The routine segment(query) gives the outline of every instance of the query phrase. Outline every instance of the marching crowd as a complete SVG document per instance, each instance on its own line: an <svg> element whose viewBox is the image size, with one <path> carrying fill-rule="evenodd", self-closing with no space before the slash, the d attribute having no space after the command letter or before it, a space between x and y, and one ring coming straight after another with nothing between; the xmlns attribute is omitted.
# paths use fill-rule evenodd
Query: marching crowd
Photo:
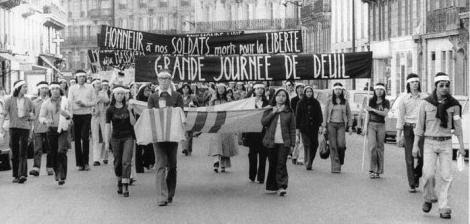
<svg viewBox="0 0 470 224"><path fill-rule="evenodd" d="M42 152L47 151L46 170L48 175L54 175L58 184L63 186L67 177L67 151L74 147L77 170L90 171L89 152L91 145L93 166L107 164L112 151L115 174L117 178L117 193L129 198L129 187L135 179L134 172L141 173L152 168L156 170L157 203L162 207L173 201L177 179L177 142L160 142L147 145L137 145L133 126L139 117L132 108L130 99L147 102L148 108L213 106L251 97L255 98L252 109L265 109L261 123L264 129L259 133L230 134L224 133L211 134L211 141L208 153L214 160L212 165L215 172L226 172L231 166L231 158L238 154L238 144L249 147L249 181L266 184L266 192L286 196L288 186L287 162L289 157L294 164L305 165L306 170L312 170L312 165L319 148L322 157L329 156L331 161L331 173L340 173L345 160L346 148L346 132L352 133L352 114L342 83L334 84L327 101L320 103L316 98L314 88L287 80L285 86L276 89L263 82L249 83L238 82L218 83L183 83L173 84L170 72L165 70L158 72L158 83L137 84L124 82L118 78L111 81L90 78L80 69L70 81L63 79L51 83L41 82L37 84L38 94L35 99L27 97L28 85L24 80L15 81L11 96L6 96L0 101L1 111L0 131L4 134L8 133L11 152L13 183L25 183L27 179L27 149L30 138L34 143L34 164L28 175L39 176ZM464 154L462 139L461 106L449 93L450 80L448 74L438 73L435 77L435 88L430 95L421 92L419 75L409 74L407 78L407 91L399 102L399 113L397 125L397 142L404 145L409 192L414 193L419 187L419 181L422 176L424 195L423 212L429 212L434 202L439 202L440 218L451 218L451 212L448 202L448 193L451 183L452 133L458 137L460 145L459 153ZM383 83L376 83L373 94L364 110L368 112L368 123L364 133L367 137L370 162L369 175L371 179L378 179L384 172L385 118L391 106ZM184 156L191 156L193 139L201 133L186 132L186 140L181 142ZM440 164L440 180L444 183L437 185L435 177L437 159ZM268 173L266 177L266 159L269 163Z"/></svg>

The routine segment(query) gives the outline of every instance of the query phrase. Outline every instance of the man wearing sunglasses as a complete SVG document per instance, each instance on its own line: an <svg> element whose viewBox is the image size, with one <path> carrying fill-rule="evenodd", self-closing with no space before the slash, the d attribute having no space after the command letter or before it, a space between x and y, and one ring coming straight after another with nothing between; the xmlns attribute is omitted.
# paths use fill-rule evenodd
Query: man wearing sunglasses
<svg viewBox="0 0 470 224"><path fill-rule="evenodd" d="M438 192L439 211L441 219L451 219L451 210L448 204L448 192L450 188L452 180L451 170L452 152L452 129L457 137L460 145L459 153L464 154L464 150L461 115L461 106L457 100L450 95L450 79L447 74L440 72L434 77L435 89L432 94L424 100L420 107L418 115L418 119L415 130L415 138L412 153L414 157L419 157L419 138L424 135L423 160L424 203L421 209L427 213L432 209L432 203L437 202L434 197L434 191ZM440 177L442 183L437 186L435 182L436 166L437 159L439 159ZM434 189L439 185L442 189Z"/></svg>

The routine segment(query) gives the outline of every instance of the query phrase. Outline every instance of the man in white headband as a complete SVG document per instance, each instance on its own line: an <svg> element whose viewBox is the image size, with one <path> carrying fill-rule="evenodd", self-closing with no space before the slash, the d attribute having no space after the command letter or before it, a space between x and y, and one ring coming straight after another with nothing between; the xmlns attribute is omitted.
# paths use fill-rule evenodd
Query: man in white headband
<svg viewBox="0 0 470 224"><path fill-rule="evenodd" d="M3 112L4 116L9 116L10 144L12 155L12 163L13 183L24 183L27 179L27 144L29 135L31 128L31 120L34 116L34 107L31 101L28 97L24 97L28 89L27 83L23 80L19 80L14 83L13 95L5 100ZM3 127L3 121L0 125Z"/></svg>
<svg viewBox="0 0 470 224"><path fill-rule="evenodd" d="M49 98L49 86L47 82L41 81L36 85L38 90L38 97L33 101L34 109L33 127L34 145L34 161L33 170L30 171L29 174L35 176L39 176L40 169L41 165L42 156L42 152L45 151L50 152L48 141L47 143L47 137L48 127L40 122L39 121L39 115L41 108L42 104ZM47 162L46 166L48 175L53 175L53 165L52 156L49 152L47 155ZM45 146L46 150L43 150Z"/></svg>
<svg viewBox="0 0 470 224"><path fill-rule="evenodd" d="M82 70L78 70L75 74L78 84L70 87L69 92L69 97L70 109L73 113L74 133L75 146L76 164L77 168L81 171L85 170L89 171L89 137L92 113L93 107L96 105L97 97L93 88L90 84L86 84L86 72Z"/></svg>
<svg viewBox="0 0 470 224"><path fill-rule="evenodd" d="M93 152L93 162L94 160L93 166L100 166L102 159L104 164L108 164L108 153L109 155L108 149L104 148L103 144L100 141L100 129L102 134L102 139L104 136L104 131L106 123L106 113L107 105L110 101L107 92L102 90L102 83L100 79L94 79L91 83L94 89L94 93L97 99L96 104L92 109L91 127Z"/></svg>
<svg viewBox="0 0 470 224"><path fill-rule="evenodd" d="M167 204L172 202L175 192L176 184L176 167L178 143L176 142L159 142L154 144L154 148L157 160L156 184L158 197L158 206L166 206ZM167 69L161 71L157 74L159 86L158 87L159 91L151 95L148 100L148 108L150 109L154 108L175 107L183 107L183 97L177 92L170 89L172 76Z"/></svg>
<svg viewBox="0 0 470 224"><path fill-rule="evenodd" d="M397 131L396 139L399 146L404 146L407 177L410 193L416 193L416 190L419 186L419 178L421 178L423 162L422 156L415 160L412 155L412 150L415 137L414 129L416 125L418 117L419 107L425 97L427 97L427 94L421 92L420 80L418 75L414 73L407 74L406 86L407 92L402 94L401 100L397 101L398 105L398 115L396 127ZM423 150L424 138L420 137L419 142L420 154L422 155Z"/></svg>
<svg viewBox="0 0 470 224"><path fill-rule="evenodd" d="M432 209L432 203L436 203L435 192L439 195L438 203L440 217L444 219L451 219L451 209L448 203L449 199L449 190L452 180L452 156L453 152L452 141L452 134L456 135L460 147L458 153L461 155L465 155L463 139L461 113L461 106L457 100L450 94L450 79L448 75L442 72L436 74L434 81L436 87L432 94L424 100L419 109L417 122L415 130L415 137L412 154L415 157L419 156L420 151L419 146L419 137L424 136L423 157L423 179L424 203L421 209L427 213ZM440 178L436 180L437 165L437 160L439 160L439 168ZM442 180L440 184L435 184L437 180Z"/></svg>

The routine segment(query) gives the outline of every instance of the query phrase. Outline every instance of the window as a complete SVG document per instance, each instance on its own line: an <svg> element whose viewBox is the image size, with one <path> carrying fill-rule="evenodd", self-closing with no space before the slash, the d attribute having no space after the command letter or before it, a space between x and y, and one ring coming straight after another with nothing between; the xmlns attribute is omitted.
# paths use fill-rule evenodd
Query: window
<svg viewBox="0 0 470 224"><path fill-rule="evenodd" d="M91 40L93 36L93 34L92 30L91 25L89 25L87 26L88 34L88 39Z"/></svg>
<svg viewBox="0 0 470 224"><path fill-rule="evenodd" d="M441 54L441 69L440 69L441 71L446 73L449 74L450 72L451 71L446 71L447 67L446 69L447 65L446 67L447 63L446 65L446 53L447 53L446 51L442 51Z"/></svg>
<svg viewBox="0 0 470 224"><path fill-rule="evenodd" d="M189 6L190 6L189 0L181 0L181 5L182 7Z"/></svg>
<svg viewBox="0 0 470 224"><path fill-rule="evenodd" d="M162 7L168 7L168 0L160 0L159 6Z"/></svg>
<svg viewBox="0 0 470 224"><path fill-rule="evenodd" d="M148 26L147 30L152 30L154 25L153 24L153 18L152 17L148 17Z"/></svg>

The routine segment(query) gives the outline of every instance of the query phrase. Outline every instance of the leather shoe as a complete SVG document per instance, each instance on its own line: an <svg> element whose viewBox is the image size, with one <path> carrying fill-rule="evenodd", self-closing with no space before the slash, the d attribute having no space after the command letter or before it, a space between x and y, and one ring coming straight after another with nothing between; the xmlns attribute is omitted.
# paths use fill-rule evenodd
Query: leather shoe
<svg viewBox="0 0 470 224"><path fill-rule="evenodd" d="M168 203L172 203L173 198L171 197L168 198Z"/></svg>
<svg viewBox="0 0 470 224"><path fill-rule="evenodd" d="M36 170L31 170L29 173L29 175L35 176L39 176L39 172Z"/></svg>
<svg viewBox="0 0 470 224"><path fill-rule="evenodd" d="M60 180L59 182L58 180L58 185L64 185L65 183L65 181L64 180Z"/></svg>
<svg viewBox="0 0 470 224"><path fill-rule="evenodd" d="M451 214L448 212L444 213L440 213L440 218L445 219L451 219Z"/></svg>
<svg viewBox="0 0 470 224"><path fill-rule="evenodd" d="M168 202L166 201L162 201L164 202L160 202L159 201L158 206L167 206L168 204Z"/></svg>
<svg viewBox="0 0 470 224"><path fill-rule="evenodd" d="M19 179L18 183L21 184L23 184L27 179L27 178L23 176L22 175Z"/></svg>
<svg viewBox="0 0 470 224"><path fill-rule="evenodd" d="M423 206L422 207L423 212L428 213L432 208L432 203L428 202L424 202Z"/></svg>
<svg viewBox="0 0 470 224"><path fill-rule="evenodd" d="M100 166L101 165L100 162L96 161L93 163L93 166Z"/></svg>
<svg viewBox="0 0 470 224"><path fill-rule="evenodd" d="M12 183L18 183L19 182L19 178L14 178L12 181Z"/></svg>

